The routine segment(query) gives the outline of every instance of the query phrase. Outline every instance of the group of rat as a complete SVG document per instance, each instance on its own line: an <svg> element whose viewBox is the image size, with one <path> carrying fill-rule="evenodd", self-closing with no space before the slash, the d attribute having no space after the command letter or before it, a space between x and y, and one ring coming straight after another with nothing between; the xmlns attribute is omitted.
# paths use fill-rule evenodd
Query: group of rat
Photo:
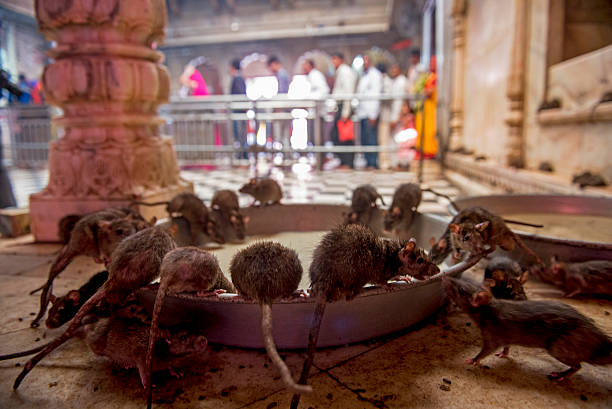
<svg viewBox="0 0 612 409"><path fill-rule="evenodd" d="M308 296L315 300L315 309L309 335L308 352L298 383L276 350L272 336L271 304L277 300L301 295L297 288L303 273L297 252L272 241L256 242L235 254L230 264L231 283L225 277L214 254L194 246L176 247L176 225L149 223L133 208L110 208L82 216L70 215L60 221L60 235L66 241L50 268L48 280L41 288L40 309L31 326L36 326L52 302L45 325L54 329L68 322L68 327L58 338L35 349L0 357L6 359L35 354L26 364L14 383L15 390L35 365L49 353L75 335L83 336L93 352L107 357L122 366L138 368L150 408L152 403L152 369L169 369L175 359L200 353L206 349L207 341L201 329L160 327L159 318L165 297L185 293L210 296L224 292L236 293L261 305L264 343L269 356L279 370L286 387L294 393L291 408L298 408L300 394L313 392L307 381L326 304L341 300L350 301L362 292L366 283L388 287L391 279L414 280L441 279L447 295L477 323L481 330L483 346L479 354L465 362L476 365L485 357L503 347L497 356L507 356L510 345L545 348L554 358L570 367L566 371L550 374L551 379L562 380L579 370L582 362L598 365L612 364L612 340L589 319L571 307L558 301L528 301L522 286L528 275L517 263L507 258L493 257L488 261L482 283L452 278L486 258L498 247L508 251L518 245L537 262L531 270L543 279L565 287L567 297L580 293L612 295L612 262L602 261L568 264L555 261L549 269L507 226L508 221L478 206L458 211L438 240L433 239L428 252L416 246L416 240L404 236L414 219L423 190L437 193L409 183L398 186L388 210L379 210L377 203L382 198L371 184L354 189L350 211L345 214L343 222L325 235L315 249L309 271L311 285ZM214 193L210 211L198 196L183 192L164 205L171 216L181 216L188 222L193 244L202 232L216 242L224 242L230 229L238 240L244 239L246 218L241 214L236 193L227 189ZM96 274L84 286L61 297L52 295L53 281L77 255L85 255L105 264L107 270ZM282 197L281 188L273 179L250 179L239 191L252 195L261 206L279 204ZM140 304L134 292L160 277L152 315ZM449 255L452 266L441 274L438 267ZM393 233L391 238L380 234L382 229Z"/></svg>

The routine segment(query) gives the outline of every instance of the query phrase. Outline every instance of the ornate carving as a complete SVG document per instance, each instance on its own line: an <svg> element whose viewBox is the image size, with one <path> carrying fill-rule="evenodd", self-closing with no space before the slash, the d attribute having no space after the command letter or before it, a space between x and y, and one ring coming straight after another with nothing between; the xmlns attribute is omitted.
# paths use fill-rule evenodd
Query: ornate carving
<svg viewBox="0 0 612 409"><path fill-rule="evenodd" d="M524 167L523 138L524 110L524 89L526 56L526 4L524 0L515 0L515 16L514 29L515 37L512 48L511 63L506 96L507 95L509 102L509 111L505 119L508 129L508 133L506 149L506 165L520 168Z"/></svg>
<svg viewBox="0 0 612 409"><path fill-rule="evenodd" d="M453 43L454 47L453 70L453 87L451 105L451 116L450 123L451 131L449 148L452 152L462 146L463 130L464 65L465 43L465 22L467 10L467 0L454 0L452 6L453 28Z"/></svg>
<svg viewBox="0 0 612 409"><path fill-rule="evenodd" d="M162 120L157 115L157 107L168 100L170 85L168 70L158 63L163 55L151 48L152 41L163 39L166 20L165 0L37 0L35 8L40 29L48 39L56 40L57 46L48 53L57 60L45 68L43 75L43 86L47 101L61 106L64 116L54 119L55 126L64 128L64 137L50 145L49 162L50 177L48 185L43 191L31 196L31 214L33 229L37 237L53 237L35 225L55 226L45 214L35 214L44 210L42 203L61 203L61 209L54 209L54 217L61 216L62 209L89 211L104 207L111 201L123 203L139 198L165 195L189 188L189 184L179 178L172 142L161 138L158 127Z"/></svg>

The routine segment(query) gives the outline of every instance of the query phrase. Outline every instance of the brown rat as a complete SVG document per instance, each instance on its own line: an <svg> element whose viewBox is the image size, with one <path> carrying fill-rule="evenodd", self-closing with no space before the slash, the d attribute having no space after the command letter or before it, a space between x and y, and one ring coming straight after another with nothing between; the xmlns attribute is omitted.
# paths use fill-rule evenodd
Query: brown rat
<svg viewBox="0 0 612 409"><path fill-rule="evenodd" d="M311 296L317 300L309 335L308 355L305 361L299 383L306 383L314 355L326 303L345 299L349 301L362 292L363 286L369 283L381 285L387 285L388 280L398 276L410 276L421 279L436 275L440 270L430 260L423 250L416 248L416 241L412 239L406 243L378 237L370 230L360 225L352 224L338 227L325 235L314 251L309 271L311 282ZM294 396L291 407L296 408L299 401L299 396Z"/></svg>
<svg viewBox="0 0 612 409"><path fill-rule="evenodd" d="M554 278L554 280L561 283L565 290L564 297L572 297L579 294L591 294L612 296L612 261L606 260L594 260L577 263L567 263L559 261L553 256L550 270Z"/></svg>
<svg viewBox="0 0 612 409"><path fill-rule="evenodd" d="M57 297L51 296L51 301L52 305L48 313L45 323L48 328L57 328L61 326L72 319L79 309L104 283L108 278L108 271L104 270L93 275L83 286L75 290L71 290L65 295L61 297Z"/></svg>
<svg viewBox="0 0 612 409"><path fill-rule="evenodd" d="M160 282L155 301L150 329L149 341L146 356L146 363L147 373L144 384L147 392L147 406L151 408L152 398L152 386L150 380L154 345L160 334L159 327L159 318L164 301L167 295L173 295L190 292L201 293L217 288L227 291L235 292L234 286L225 278L219 266L217 258L212 254L196 247L181 247L168 252L163 259L160 269Z"/></svg>
<svg viewBox="0 0 612 409"><path fill-rule="evenodd" d="M49 301L49 295L51 294L53 281L68 265L76 256L83 255L89 256L100 262L107 259L120 241L134 233L145 226L145 222L135 218L131 215L126 216L117 209L107 209L83 216L75 225L71 233L69 242L61 248L50 268L48 278L41 288L40 305L39 312L31 323L31 327L36 327L46 311ZM34 290L31 294L38 291Z"/></svg>
<svg viewBox="0 0 612 409"><path fill-rule="evenodd" d="M226 224L230 226L238 240L244 240L245 236L246 223L249 221L249 217L244 217L240 212L238 197L234 191L230 190L218 190L213 196L211 203L211 215L213 220L217 223L218 229L225 236L225 226Z"/></svg>
<svg viewBox="0 0 612 409"><path fill-rule="evenodd" d="M160 229L152 227L138 232L121 241L112 254L110 263L108 267L109 277L104 284L79 310L64 333L53 341L39 353L28 361L14 383L13 388L17 389L21 382L39 361L56 348L72 337L84 318L98 303L102 301L111 306L120 306L133 291L148 284L159 275L160 266L164 255L175 247L173 239L165 232Z"/></svg>
<svg viewBox="0 0 612 409"><path fill-rule="evenodd" d="M371 228L375 231L378 230L371 225L375 209L377 209L377 201L379 198L384 206L384 201L382 197L371 184L367 184L359 186L353 190L351 202L351 209L349 213L345 215L345 219L344 224L360 224Z"/></svg>
<svg viewBox="0 0 612 409"><path fill-rule="evenodd" d="M260 303L262 311L262 321L261 326L266 350L271 360L279 370L283 381L288 389L295 393L310 393L313 389L309 386L296 384L287 366L278 353L274 341L272 331L272 315L271 306L274 301L291 295L297 290L303 271L300 261L296 252L275 242L264 241L253 244L234 255L230 266L231 278L239 293L246 298L253 299Z"/></svg>
<svg viewBox="0 0 612 409"><path fill-rule="evenodd" d="M95 354L106 357L116 364L124 368L137 368L144 388L147 374L146 356L149 342L149 326L135 321L112 317L101 319L85 326L85 338L88 345ZM164 331L162 339L158 339L153 350L155 360L154 371L171 368L172 363L179 358L203 353L208 345L205 337L185 330L175 331Z"/></svg>
<svg viewBox="0 0 612 409"><path fill-rule="evenodd" d="M503 347L503 352L496 354L502 358L508 355L510 345L516 345L546 349L551 356L570 367L567 371L550 373L549 378L559 381L566 379L581 368L581 362L597 365L605 365L612 364L612 340L597 327L590 318L583 315L568 305L555 301L516 301L495 299L489 291L467 280L451 278L444 276L443 285L450 299L467 313L480 328L483 341L483 347L479 354L465 362L475 365L499 348Z"/></svg>
<svg viewBox="0 0 612 409"><path fill-rule="evenodd" d="M395 191L391 205L385 215L384 224L386 231L399 230L407 230L411 225L418 207L422 198L421 188L416 184L410 183L401 184Z"/></svg>
<svg viewBox="0 0 612 409"><path fill-rule="evenodd" d="M240 193L248 194L254 197L254 200L252 206L258 201L261 206L276 204L280 204L280 201L283 196L281 188L279 184L275 180L268 178L259 179L253 178L246 184L242 186L239 190Z"/></svg>
<svg viewBox="0 0 612 409"><path fill-rule="evenodd" d="M58 235L62 244L67 244L70 238L70 235L75 226L77 222L81 219L82 215L74 214L69 214L64 216L59 220L58 225Z"/></svg>
<svg viewBox="0 0 612 409"><path fill-rule="evenodd" d="M190 192L181 192L169 201L149 203L143 202L133 202L132 205L142 205L149 206L166 205L166 210L171 217L178 213L184 217L189 223L192 244L197 244L198 238L198 233L202 232L210 237L214 241L222 244L226 241L218 232L214 222L209 219L209 212L204 202L194 194Z"/></svg>
<svg viewBox="0 0 612 409"><path fill-rule="evenodd" d="M494 297L499 299L522 300L526 300L527 297L523 288L523 284L527 281L528 275L527 271L523 272L518 263L506 257L497 256L490 260L485 267L484 278L484 283L491 291Z"/></svg>
<svg viewBox="0 0 612 409"><path fill-rule="evenodd" d="M480 253L484 251L491 252L498 246L507 251L513 250L516 244L535 259L540 265L544 265L538 256L523 243L517 235L508 228L502 218L481 207L473 207L462 210L453 217L447 228L439 240L433 243L429 253L435 263L440 263L452 252L455 259L462 259L462 252L467 251L474 253Z"/></svg>

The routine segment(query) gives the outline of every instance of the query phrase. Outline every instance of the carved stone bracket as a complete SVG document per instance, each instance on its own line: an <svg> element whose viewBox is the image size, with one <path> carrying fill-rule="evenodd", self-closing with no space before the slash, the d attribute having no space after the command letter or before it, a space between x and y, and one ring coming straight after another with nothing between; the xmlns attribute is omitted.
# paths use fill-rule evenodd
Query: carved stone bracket
<svg viewBox="0 0 612 409"><path fill-rule="evenodd" d="M42 80L46 101L62 108L63 116L54 119L54 125L64 129L64 137L50 144L48 187L30 198L32 229L37 240L53 241L57 239L57 220L67 213L85 213L112 205L125 205L132 201L165 200L182 190L191 190L193 186L179 178L176 156L171 140L162 138L159 133L159 126L163 121L157 115L157 107L169 99L169 72L159 63L164 56L152 48L153 42L163 40L166 21L165 0L36 0L35 9L40 31L50 40L56 41L56 46L48 53L55 61L44 69ZM149 215L156 210L148 209Z"/></svg>
<svg viewBox="0 0 612 409"><path fill-rule="evenodd" d="M453 28L453 44L454 48L453 67L453 85L451 105L451 113L450 126L451 130L449 148L452 152L462 146L463 132L463 115L464 93L464 66L465 44L465 30L467 7L467 0L454 0L452 6Z"/></svg>

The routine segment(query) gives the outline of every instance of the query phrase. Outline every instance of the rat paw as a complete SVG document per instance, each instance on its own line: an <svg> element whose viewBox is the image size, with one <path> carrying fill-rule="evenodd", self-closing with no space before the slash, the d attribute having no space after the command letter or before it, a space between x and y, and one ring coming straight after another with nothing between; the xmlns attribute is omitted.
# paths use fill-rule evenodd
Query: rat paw
<svg viewBox="0 0 612 409"><path fill-rule="evenodd" d="M503 352L502 352L495 353L495 357L496 356L499 358L508 358L508 354Z"/></svg>
<svg viewBox="0 0 612 409"><path fill-rule="evenodd" d="M184 374L182 372L173 370L172 368L168 368L168 370L171 376L177 379L179 379L183 378Z"/></svg>
<svg viewBox="0 0 612 409"><path fill-rule="evenodd" d="M222 289L218 289L214 291L214 294L218 296L222 294L228 293L227 292L227 290Z"/></svg>
<svg viewBox="0 0 612 409"><path fill-rule="evenodd" d="M477 366L478 365L478 361L473 358L469 358L471 359L466 359L464 362L469 365Z"/></svg>

